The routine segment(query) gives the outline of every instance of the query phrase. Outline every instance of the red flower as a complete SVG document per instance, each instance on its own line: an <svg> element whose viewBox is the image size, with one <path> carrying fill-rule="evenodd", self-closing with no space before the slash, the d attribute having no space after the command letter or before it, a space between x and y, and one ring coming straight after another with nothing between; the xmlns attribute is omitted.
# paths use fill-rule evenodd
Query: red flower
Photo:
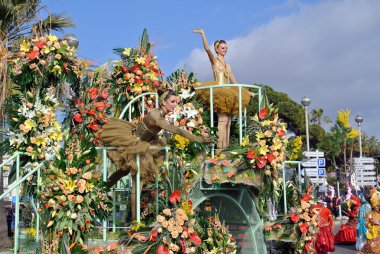
<svg viewBox="0 0 380 254"><path fill-rule="evenodd" d="M215 158L211 158L210 161L211 163L216 164L217 164L217 160Z"/></svg>
<svg viewBox="0 0 380 254"><path fill-rule="evenodd" d="M88 90L89 94L90 92L90 99L93 100L97 98L98 94L98 89L96 88L91 88L89 89Z"/></svg>
<svg viewBox="0 0 380 254"><path fill-rule="evenodd" d="M275 158L273 154L267 154L266 156L269 162L273 161L274 157Z"/></svg>
<svg viewBox="0 0 380 254"><path fill-rule="evenodd" d="M268 110L265 106L259 113L259 118L262 120L266 117L268 113Z"/></svg>
<svg viewBox="0 0 380 254"><path fill-rule="evenodd" d="M281 139L283 137L285 133L284 130L279 130L277 133Z"/></svg>
<svg viewBox="0 0 380 254"><path fill-rule="evenodd" d="M266 161L265 157L258 157L257 162L257 164L256 162L258 168L262 168L266 165L267 161Z"/></svg>
<svg viewBox="0 0 380 254"><path fill-rule="evenodd" d="M293 223L295 223L299 221L300 217L298 214L294 213L291 214L291 219Z"/></svg>
<svg viewBox="0 0 380 254"><path fill-rule="evenodd" d="M124 65L123 64L122 68L125 73L129 72L128 71L127 67Z"/></svg>
<svg viewBox="0 0 380 254"><path fill-rule="evenodd" d="M303 233L301 234L306 234L308 230L309 224L307 223L302 223L299 225L300 231Z"/></svg>
<svg viewBox="0 0 380 254"><path fill-rule="evenodd" d="M308 253L309 252L312 250L312 243L313 242L309 241L305 244L305 249Z"/></svg>
<svg viewBox="0 0 380 254"><path fill-rule="evenodd" d="M195 231L191 232L193 233L189 233L189 237L194 244L198 246L201 245L202 241L201 239Z"/></svg>
<svg viewBox="0 0 380 254"><path fill-rule="evenodd" d="M96 131L100 128L99 127L97 124L91 123L86 126L94 131Z"/></svg>
<svg viewBox="0 0 380 254"><path fill-rule="evenodd" d="M85 112L87 113L85 114L91 115L95 115L95 111L93 109L89 110L87 108Z"/></svg>
<svg viewBox="0 0 380 254"><path fill-rule="evenodd" d="M36 59L39 55L39 52L37 51L31 51L33 52L29 53L29 59L32 60Z"/></svg>
<svg viewBox="0 0 380 254"><path fill-rule="evenodd" d="M158 232L159 231L155 230L153 231L152 231L148 239L148 240L153 242L157 241L157 238Z"/></svg>
<svg viewBox="0 0 380 254"><path fill-rule="evenodd" d="M36 46L40 49L45 48L43 47L47 44L45 42L37 41L36 44Z"/></svg>
<svg viewBox="0 0 380 254"><path fill-rule="evenodd" d="M180 244L182 253L186 253L186 248L184 244L183 240L180 240Z"/></svg>
<svg viewBox="0 0 380 254"><path fill-rule="evenodd" d="M74 119L77 123L81 123L83 120L82 116L80 114L76 114L74 117Z"/></svg>
<svg viewBox="0 0 380 254"><path fill-rule="evenodd" d="M306 201L304 202L308 202L310 200L311 196L310 197L309 193L305 193L301 200Z"/></svg>
<svg viewBox="0 0 380 254"><path fill-rule="evenodd" d="M108 90L106 89L105 88L102 92L101 96L103 99L107 99L108 95Z"/></svg>
<svg viewBox="0 0 380 254"><path fill-rule="evenodd" d="M255 155L252 149L250 149L247 154L247 158L250 159L254 159L255 157Z"/></svg>
<svg viewBox="0 0 380 254"><path fill-rule="evenodd" d="M179 204L180 200L180 191L176 189L177 190L173 190L175 191L170 195L169 200L172 204L176 204L178 202Z"/></svg>
<svg viewBox="0 0 380 254"><path fill-rule="evenodd" d="M134 68L133 68L132 72L136 73L139 68L138 64L135 64Z"/></svg>
<svg viewBox="0 0 380 254"><path fill-rule="evenodd" d="M160 245L157 250L157 254L170 254L170 252L168 248L163 246L164 245Z"/></svg>
<svg viewBox="0 0 380 254"><path fill-rule="evenodd" d="M94 102L94 108L95 106L98 111L103 111L105 108L105 106L103 102Z"/></svg>

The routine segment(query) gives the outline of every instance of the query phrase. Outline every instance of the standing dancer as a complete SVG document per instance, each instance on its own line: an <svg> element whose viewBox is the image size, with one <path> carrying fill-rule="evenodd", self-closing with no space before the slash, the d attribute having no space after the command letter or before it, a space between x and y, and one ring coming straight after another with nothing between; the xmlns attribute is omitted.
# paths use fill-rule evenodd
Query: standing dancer
<svg viewBox="0 0 380 254"><path fill-rule="evenodd" d="M218 137L217 148L222 149L228 148L230 136L231 116L239 113L239 96L237 87L225 87L223 88L213 89L213 109L217 112L218 120ZM211 63L215 81L202 84L205 85L216 85L233 83L234 84L238 84L232 72L230 65L226 62L224 58L227 53L227 43L223 40L217 40L214 44L214 48L217 55L216 58L212 52L207 41L204 30L200 29L196 29L192 31L201 34L204 48L208 56ZM250 96L254 97L254 93L249 92L247 89L242 88L242 108L245 108L249 104ZM210 93L208 89L206 90L198 90L197 94L202 97L204 101L209 101Z"/></svg>
<svg viewBox="0 0 380 254"><path fill-rule="evenodd" d="M334 240L334 233L333 235L334 224L331 211L326 206L326 202L322 201L324 200L319 200L317 205L315 209L319 210L319 217L317 222L318 224L319 232L317 233L315 246L316 248L316 253L319 254L328 254L326 253L331 252L335 251Z"/></svg>
<svg viewBox="0 0 380 254"><path fill-rule="evenodd" d="M371 207L369 203L368 204L368 200L370 200L370 195L366 194L365 195L361 194L360 193L360 197L361 205L359 209L358 218L357 230L356 239L356 250L361 250L363 247L366 240L367 229L366 224L366 218L367 214L371 211Z"/></svg>

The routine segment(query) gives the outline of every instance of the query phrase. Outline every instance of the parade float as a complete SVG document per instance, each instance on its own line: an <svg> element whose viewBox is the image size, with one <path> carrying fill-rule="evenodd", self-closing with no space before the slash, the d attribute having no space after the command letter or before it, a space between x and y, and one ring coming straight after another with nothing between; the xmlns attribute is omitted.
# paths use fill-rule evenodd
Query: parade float
<svg viewBox="0 0 380 254"><path fill-rule="evenodd" d="M165 154L160 172L140 182L140 170L136 174L136 194L136 207L131 207L131 176L127 175L110 187L108 179L117 169L107 158L107 152L116 148L103 146L101 136L103 126L113 117L139 124L144 116L158 105L157 89L174 89L179 97L178 106L173 113L166 115L167 122L198 136L208 136L216 140L212 103L199 100L196 95L197 89L213 89L207 86L199 86L194 73L179 69L164 79L156 57L150 51L151 47L145 30L136 48L114 49L120 58L91 70L87 61L77 58L74 48L64 40L52 35L27 38L3 57L14 85L12 95L8 98L5 106L9 128L8 137L2 144L2 152L11 156L2 165L12 163L13 185L0 198L12 191L23 194L15 196L16 216L14 253L34 251L41 253L261 253L267 253L266 241L281 241L298 253L313 253L316 214L313 208L315 202L309 188L285 180L284 165L289 158L300 152L299 139L289 143L286 133L286 123L281 121L277 108L270 104L261 85L233 84L240 90L244 87L255 92L258 111L251 115L239 104L239 113L236 119L238 131L237 143L216 156L212 145L196 143L178 135L162 132L161 137L167 145L158 148ZM28 245L18 227L20 201L31 203L35 216L33 243ZM131 220L131 208L136 210L136 220ZM57 118L64 115L63 122ZM137 166L141 158L137 155Z"/></svg>

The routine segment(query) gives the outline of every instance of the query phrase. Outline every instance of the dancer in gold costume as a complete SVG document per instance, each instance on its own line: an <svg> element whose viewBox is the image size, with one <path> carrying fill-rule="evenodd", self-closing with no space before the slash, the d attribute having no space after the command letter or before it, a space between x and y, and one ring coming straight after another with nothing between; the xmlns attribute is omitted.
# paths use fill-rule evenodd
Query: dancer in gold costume
<svg viewBox="0 0 380 254"><path fill-rule="evenodd" d="M238 87L231 88L225 87L221 88L213 89L213 107L218 116L218 140L217 147L220 149L226 149L229 145L231 118L232 115L237 115L239 111L239 104ZM212 82L206 82L200 85L201 86L228 84L232 83L237 85L237 83L230 66L225 60L224 58L227 53L227 43L223 40L219 40L214 43L214 49L217 54L216 58L210 49L206 38L205 33L202 29L196 29L192 31L201 34L204 47L211 63L215 80ZM242 107L243 109L249 104L250 96L254 97L254 94L243 88L242 91ZM196 94L206 101L209 101L210 95L209 89L198 90Z"/></svg>
<svg viewBox="0 0 380 254"><path fill-rule="evenodd" d="M140 165L141 179L145 179L149 176L153 176L157 174L162 163L164 155L163 151L159 149L152 150L148 147L155 146L164 146L163 140L159 139L157 134L163 129L169 132L180 135L195 142L204 143L211 143L211 138L203 136L196 136L186 131L168 123L164 118L169 112L173 112L177 104L177 98L173 90L168 90L160 94L159 101L159 108L152 110L145 116L140 124L137 128L129 122L114 118L111 118L107 124L103 127L102 138L104 146L117 147L117 150L109 150L108 155L115 165L118 170L110 176L108 183L109 187L113 186L119 180L130 173L134 176L137 170L136 155L140 153ZM132 207L135 207L135 200L133 194L131 200ZM136 192L135 187L137 183L133 182L133 187L132 194ZM132 219L136 218L134 209L132 209Z"/></svg>
<svg viewBox="0 0 380 254"><path fill-rule="evenodd" d="M366 244L365 242L364 246L359 253L360 254L368 253L379 254L380 252L380 193L376 191L376 189L370 192L372 193L370 201L372 207L372 211L368 213L366 221L367 221L367 228L368 230L366 235L367 239Z"/></svg>

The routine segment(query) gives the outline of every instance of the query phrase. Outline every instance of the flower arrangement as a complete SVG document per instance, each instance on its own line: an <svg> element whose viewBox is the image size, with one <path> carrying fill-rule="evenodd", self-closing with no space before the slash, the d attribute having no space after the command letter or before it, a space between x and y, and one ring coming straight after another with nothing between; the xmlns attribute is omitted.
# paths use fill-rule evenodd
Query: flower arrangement
<svg viewBox="0 0 380 254"><path fill-rule="evenodd" d="M207 225L205 225L206 229L206 235L207 239L204 240L202 246L203 253L207 254L220 253L232 254L236 253L237 249L237 245L236 241L229 232L227 227L220 221L218 215L207 218Z"/></svg>
<svg viewBox="0 0 380 254"><path fill-rule="evenodd" d="M284 216L285 220L269 223L264 226L264 235L271 239L284 240L293 241L294 253L303 253L310 254L314 253L315 234L317 233L317 222L319 214L318 210L315 207L316 203L311 195L311 187L309 187L306 193L301 198L297 207L291 209L289 214Z"/></svg>
<svg viewBox="0 0 380 254"><path fill-rule="evenodd" d="M25 97L13 98L13 103L6 104L10 118L9 121L10 131L8 132L9 140L9 150L11 153L19 151L26 153L22 157L21 165L23 170L22 174L26 173L38 165L42 161L46 159L49 160L53 159L61 147L60 143L63 139L63 135L61 127L56 118L56 109L59 104L55 94L55 89L51 87L47 89L42 100L36 101L32 91L27 92ZM32 181L33 177L27 180Z"/></svg>
<svg viewBox="0 0 380 254"><path fill-rule="evenodd" d="M118 117L120 113L120 109L128 104L132 100L142 93L151 92L156 92L158 88L162 85L162 78L163 74L160 69L158 64L157 57L150 52L151 45L148 41L148 35L145 29L138 47L133 49L134 48L115 49L114 52L120 55L122 59L112 67L110 76L110 80L113 86L114 93L118 95L115 99L115 117ZM154 108L154 96L147 96L145 99L145 110L149 110ZM134 107L134 111L138 112L143 109Z"/></svg>
<svg viewBox="0 0 380 254"><path fill-rule="evenodd" d="M72 126L72 133L80 134L85 136L88 135L91 137L88 139L96 145L99 145L99 139L101 134L102 126L108 122L107 111L111 106L108 100L109 92L109 86L105 85L100 78L98 78L99 73L90 72L88 78L86 79L88 83L79 93L73 101L72 109L70 111L72 115L70 119L70 123Z"/></svg>
<svg viewBox="0 0 380 254"><path fill-rule="evenodd" d="M59 86L62 82L66 80L76 84L78 80L83 74L83 70L87 68L90 63L75 58L75 49L69 46L67 42L53 35L46 35L30 39L26 39L17 47L17 51L9 56L9 64L11 77L14 82L28 89L37 86L47 87L52 85ZM39 83L35 81L39 79Z"/></svg>
<svg viewBox="0 0 380 254"><path fill-rule="evenodd" d="M109 196L103 187L103 183L100 172L96 170L96 151L94 146L89 142L85 142L76 136L72 136L66 142L66 149L58 156L57 160L50 162L48 166L42 173L44 180L38 185L41 189L38 197L41 201L41 207L39 211L44 221L46 221L44 231L50 238L59 240L59 246L51 245L52 251L61 251L68 245L70 249L75 248L86 249L87 233L95 227L95 219L105 219L111 213L111 204Z"/></svg>

